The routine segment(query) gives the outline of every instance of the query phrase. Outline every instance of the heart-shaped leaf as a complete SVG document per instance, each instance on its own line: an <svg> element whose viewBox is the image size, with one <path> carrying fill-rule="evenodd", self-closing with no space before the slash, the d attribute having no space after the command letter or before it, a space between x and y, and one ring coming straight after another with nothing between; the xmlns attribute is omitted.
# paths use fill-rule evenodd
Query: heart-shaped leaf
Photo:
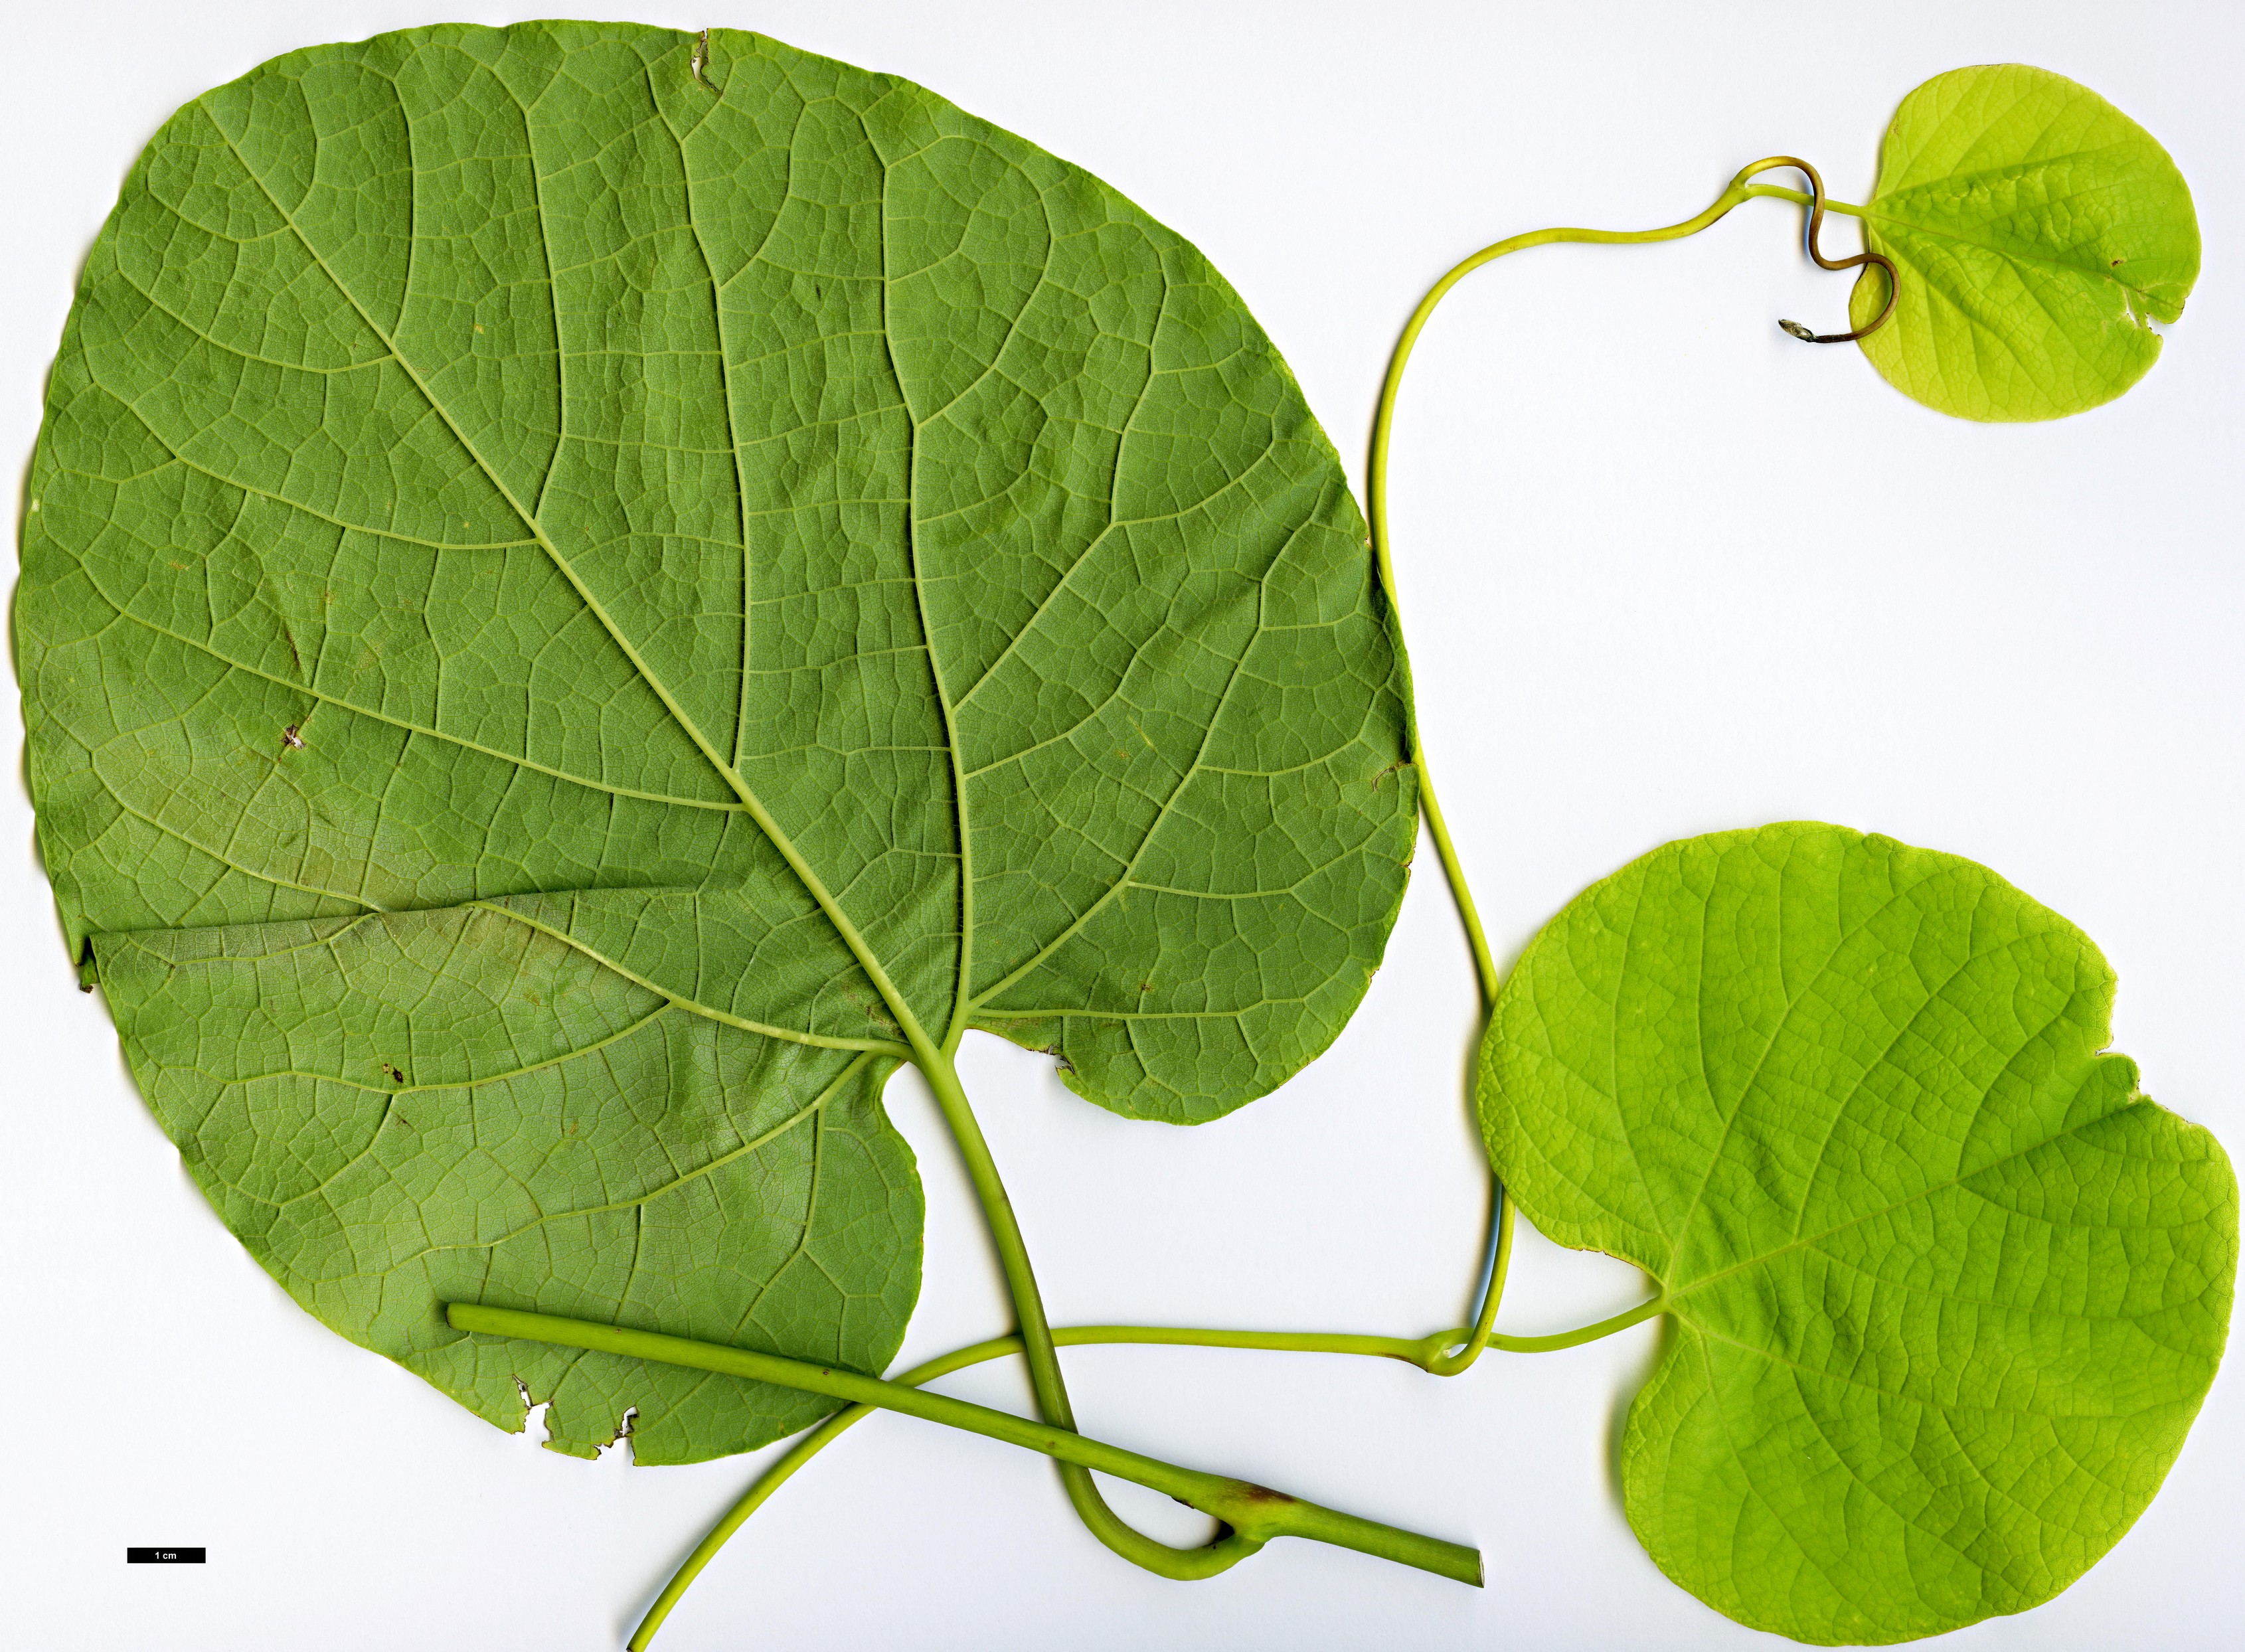
<svg viewBox="0 0 2245 1652"><path fill-rule="evenodd" d="M1628 1518L1652 1557L1675 1581L1741 1622L1818 1643L1891 1643L2035 1606L2066 1587L2119 1539L2157 1491L2212 1380L2226 1337L2237 1256L2237 1183L2217 1142L2140 1094L2133 1062L2105 1053L2114 977L2082 933L1976 863L1829 826L1794 823L1672 843L1590 889L1540 932L1504 987L1482 1053L1479 1100L1491 1160L1523 1214L1555 1241L1632 1260L1658 1280L1671 1318L1657 1370L1631 1409L1621 1464Z"/></svg>
<svg viewBox="0 0 2245 1652"><path fill-rule="evenodd" d="M918 88L743 36L604 24L431 29L290 54L182 108L145 152L88 261L34 464L16 633L43 855L146 1096L228 1225L306 1308L499 1422L519 1419L518 1372L544 1398L557 1445L587 1452L635 1404L640 1460L680 1461L756 1446L825 1407L801 1395L554 1349L479 1348L444 1324L443 1298L544 1310L878 1371L895 1351L916 1290L920 1208L909 1155L877 1104L886 1073L979 1026L1055 1051L1077 1091L1127 1115L1194 1122L1260 1095L1321 1051L1360 1000L1399 903L1416 823L1404 681L1341 468L1267 338L1196 250L1097 180Z"/></svg>
<svg viewBox="0 0 2245 1652"><path fill-rule="evenodd" d="M2078 413L2120 396L2147 372L2162 346L2150 323L2177 321L2199 271L2200 236L2188 187L2167 152L2141 127L2090 89L2042 69L2004 64L1958 69L1924 83L1902 100L1885 139L1876 192L1864 209L1865 243L1896 263L1901 288L1894 319L1860 344L1881 373L1902 391L1941 411L1981 421L2032 421ZM1885 274L1869 265L1853 294L1855 326L1872 322L1889 296Z"/></svg>

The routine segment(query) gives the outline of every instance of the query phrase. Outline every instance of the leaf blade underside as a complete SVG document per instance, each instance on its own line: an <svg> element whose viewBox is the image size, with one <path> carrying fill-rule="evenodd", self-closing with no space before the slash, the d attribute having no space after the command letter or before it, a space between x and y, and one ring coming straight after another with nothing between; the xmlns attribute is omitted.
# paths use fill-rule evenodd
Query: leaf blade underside
<svg viewBox="0 0 2245 1652"><path fill-rule="evenodd" d="M1896 262L1902 289L1893 322L1860 342L1864 353L1894 387L1943 412L1984 422L2033 421L2066 416L2120 396L2152 368L2163 342L2150 323L2178 321L2199 270L2201 240L2190 193L2174 161L2149 133L2094 91L2061 76L2018 64L1965 67L1935 78L1905 98L1886 134L1877 189L1863 212L1866 246ZM1885 274L1869 266L1852 295L1853 325L1868 326L1888 301Z"/></svg>
<svg viewBox="0 0 2245 1652"><path fill-rule="evenodd" d="M1323 1049L1360 997L1400 900L1415 803L1401 748L1405 695L1340 466L1269 342L1194 249L1094 179L910 85L720 30L701 84L688 34L573 24L425 30L290 54L181 109L144 153L95 249L64 338L34 471L16 625L42 846L73 946L89 946L142 1089L230 1225L308 1309L499 1421L520 1414L513 1377L440 1323L448 1292L881 1370L917 1290L918 1184L877 1097L899 1059L970 1024L1058 1049L1077 1090L1124 1114L1195 1122L1259 1095ZM817 1412L783 1392L566 1355L524 1370L563 1449L590 1450L634 1404L639 1460L685 1460L762 1444Z"/></svg>
<svg viewBox="0 0 2245 1652"><path fill-rule="evenodd" d="M2211 1382L2225 1341L2237 1255L2237 1183L2218 1143L2139 1093L2133 1063L2105 1051L2113 975L2081 932L1974 863L1832 827L1794 823L1671 843L1586 891L1537 937L1508 984L1482 1055L1480 1104L1493 1162L1527 1216L1558 1242L1619 1255L1659 1279L1672 1317L1656 1371L1631 1408L1621 1468L1631 1527L1671 1578L1742 1623L1819 1643L1890 1643L2032 1607L2065 1588L2118 1540L2157 1491Z"/></svg>

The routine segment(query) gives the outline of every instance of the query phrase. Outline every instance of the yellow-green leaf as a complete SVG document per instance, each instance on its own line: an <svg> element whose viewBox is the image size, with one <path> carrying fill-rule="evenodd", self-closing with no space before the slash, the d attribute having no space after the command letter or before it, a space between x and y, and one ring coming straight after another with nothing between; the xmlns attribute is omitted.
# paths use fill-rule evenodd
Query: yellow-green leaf
<svg viewBox="0 0 2245 1652"><path fill-rule="evenodd" d="M2218 1143L2140 1093L2134 1063L2106 1050L2114 976L2086 936L1978 864L1831 826L1791 823L1672 843L1585 891L1539 934L1505 985L1482 1052L1479 1102L1491 1160L1525 1216L1558 1242L1628 1258L1658 1279L1669 1317L1658 1368L1631 1408L1621 1465L1628 1518L1652 1556L1675 1581L1741 1622L1816 1643L1891 1643L2033 1607L2068 1586L2124 1534L2163 1479L2211 1383L2225 1343L2237 1258L2237 1182Z"/></svg>
<svg viewBox="0 0 2245 1652"><path fill-rule="evenodd" d="M2150 323L2177 321L2199 271L2200 236L2189 191L2173 159L2150 134L2097 93L2062 76L2024 64L1960 68L1924 83L1902 100L1886 136L1876 192L1863 210L1867 247L1893 260L1901 279L1894 318L1860 347L1896 388L1942 412L1981 421L2037 421L2078 413L2120 396L2147 372L2162 347ZM1852 297L1855 326L1867 325L1888 301L1887 277L1868 266Z"/></svg>

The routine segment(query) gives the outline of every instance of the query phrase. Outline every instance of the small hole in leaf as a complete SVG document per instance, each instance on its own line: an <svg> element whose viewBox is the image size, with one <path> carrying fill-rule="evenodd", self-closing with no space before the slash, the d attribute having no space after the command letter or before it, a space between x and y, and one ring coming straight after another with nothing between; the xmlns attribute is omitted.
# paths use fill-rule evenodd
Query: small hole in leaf
<svg viewBox="0 0 2245 1652"><path fill-rule="evenodd" d="M526 1385L517 1377L516 1385L525 1409L521 1433L526 1445L542 1446L553 1438L549 1424L551 1400L539 1401L534 1398Z"/></svg>

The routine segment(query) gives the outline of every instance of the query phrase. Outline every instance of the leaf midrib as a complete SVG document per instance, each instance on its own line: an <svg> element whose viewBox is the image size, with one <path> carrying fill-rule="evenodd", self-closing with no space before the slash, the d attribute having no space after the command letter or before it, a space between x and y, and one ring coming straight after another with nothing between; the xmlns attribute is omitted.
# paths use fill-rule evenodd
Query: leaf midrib
<svg viewBox="0 0 2245 1652"><path fill-rule="evenodd" d="M1875 1221L1950 1189L1963 1186L1966 1181L2107 1121L2136 1106L2157 1106L2139 1090L2131 1090L2120 1107L2087 1118L1994 1159L1908 1195L1883 1207L1740 1261L1678 1289L1669 1290L1665 1280L1662 1282L1672 1305L1714 1283L1745 1270L1766 1264L1782 1256L1821 1245L1824 1241L1863 1223ZM2100 1054L2085 1065L2082 1082L2086 1084L2098 1061L2115 1058Z"/></svg>
<svg viewBox="0 0 2245 1652"><path fill-rule="evenodd" d="M2095 1422L2118 1420L2141 1415L2146 1412L2173 1409L2174 1401L2160 1401L2135 1412L2042 1412L2022 1407L1984 1405L1916 1396L1813 1365L1713 1330L1696 1321L1691 1322L1693 1331L1711 1343L1719 1343L1819 1381L1826 1381L1930 1411L1999 1416L2030 1417L2050 1424L2069 1421Z"/></svg>
<svg viewBox="0 0 2245 1652"><path fill-rule="evenodd" d="M393 357L423 399L519 518L667 711L736 796L820 909L897 1019L914 1059L925 1064L940 1063L943 1057L881 961L790 838L734 766L721 756L542 527L473 443L407 357L311 241L202 98L195 105L322 273ZM409 177L418 182L410 162L411 127L406 123ZM534 179L538 171L534 146L530 165ZM541 221L541 250L546 244Z"/></svg>
<svg viewBox="0 0 2245 1652"><path fill-rule="evenodd" d="M1957 242L2018 262L2091 280L2099 280L2149 299L2151 288L2112 275L2108 268L2084 267L2049 255L2021 251L1969 234L1916 222L1881 206L1891 197L1875 193L1862 210L1864 220L1889 224L1916 234ZM1919 183L1894 193L1904 195L1929 191L1931 186ZM1976 177L2012 170L1991 167L1980 173L1957 175L1961 177Z"/></svg>

